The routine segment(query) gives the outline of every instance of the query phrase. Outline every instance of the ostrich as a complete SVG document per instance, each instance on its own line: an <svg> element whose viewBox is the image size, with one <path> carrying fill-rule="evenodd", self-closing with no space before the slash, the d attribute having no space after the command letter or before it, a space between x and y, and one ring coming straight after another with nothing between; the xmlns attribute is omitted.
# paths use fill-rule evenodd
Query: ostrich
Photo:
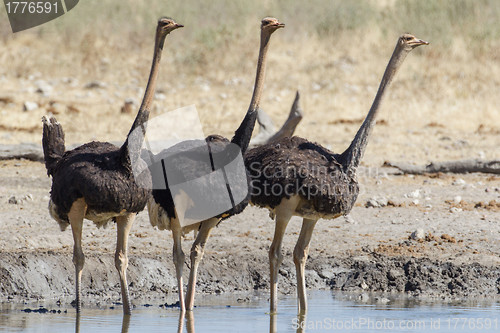
<svg viewBox="0 0 500 333"><path fill-rule="evenodd" d="M115 265L119 273L124 314L131 314L131 304L129 298L126 271L128 265L127 250L128 235L136 214L144 209L150 194L147 184L152 180L145 174L135 178L132 169L134 163L138 163L143 137L131 136L134 129L141 128L144 136L150 108L153 99L162 51L166 36L172 31L184 26L169 18L160 18L157 25L153 60L147 86L141 106L125 142L120 148L108 142L90 142L65 153L64 134L61 126L52 116L49 120L43 116L43 146L45 163L48 175L53 177L49 207L50 215L58 222L63 232L70 224L74 240L73 261L76 273L76 310L79 314L81 310L80 296L82 271L84 264L84 256L81 243L83 222L84 218L91 220L99 227L107 225L112 220L117 223L117 243L115 255Z"/></svg>
<svg viewBox="0 0 500 333"><path fill-rule="evenodd" d="M299 105L300 97L299 91L297 91L295 99L291 108L287 119L280 129L276 130L270 117L261 109L259 109L257 119L260 127L258 135L253 138L250 143L250 148L276 141L284 137L292 136L297 126L303 118L303 112Z"/></svg>
<svg viewBox="0 0 500 333"><path fill-rule="evenodd" d="M173 237L173 257L178 284L179 300L179 305L182 312L193 308L198 266L203 256L204 248L212 228L218 224L221 220L241 212L248 204L249 195L226 212L200 222L183 226L181 222L190 205L175 205L170 185L165 183L166 189L153 189L153 194L148 203L148 210L151 224L162 230L171 230ZM163 151L156 156L155 161L160 155L162 163L167 160L177 165L173 169L165 172L169 175L175 173L190 179L198 178L203 170L202 156L211 153L211 158L216 154L225 154L227 149L233 144L238 146L242 153L247 150L257 116L265 75L265 62L271 35L278 29L285 26L275 18L267 17L261 21L261 37L256 76L252 98L246 115L230 141L220 135L210 135L204 140L193 140L185 141ZM181 244L182 235L194 230L199 230L196 238L192 245L190 257L191 261L191 266L186 296L184 300L182 274L185 257ZM211 192L209 186L200 186L199 191L206 197L221 196L224 194ZM248 180L244 182L244 193L248 192ZM184 198L187 202L190 198Z"/></svg>
<svg viewBox="0 0 500 333"><path fill-rule="evenodd" d="M293 215L302 217L303 221L299 237L293 252L294 263L296 267L298 306L299 313L305 313L307 309L306 290L304 273L311 237L318 218L333 219L350 212L357 197L359 189L356 177L356 170L365 150L383 95L406 56L411 50L420 45L429 44L409 34L403 34L399 39L384 74L374 101L367 116L349 147L341 154L336 154L318 144L299 137L285 137L276 142L264 145L250 150L244 157L252 182L251 204L270 209L270 218L276 218L274 237L269 250L271 290L270 308L271 314L277 311L277 283L279 266L282 262L281 245L287 224Z"/></svg>

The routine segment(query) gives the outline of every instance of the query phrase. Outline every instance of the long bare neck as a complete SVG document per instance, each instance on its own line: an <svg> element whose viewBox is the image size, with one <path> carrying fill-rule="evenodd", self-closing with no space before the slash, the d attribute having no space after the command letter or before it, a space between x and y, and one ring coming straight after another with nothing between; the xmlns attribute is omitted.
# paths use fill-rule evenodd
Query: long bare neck
<svg viewBox="0 0 500 333"><path fill-rule="evenodd" d="M261 31L261 43L259 53L256 76L252 98L247 112L244 118L231 141L233 143L239 145L243 154L247 149L250 141L257 117L257 112L259 105L264 83L266 58L271 34L267 32Z"/></svg>
<svg viewBox="0 0 500 333"><path fill-rule="evenodd" d="M386 69L374 100L369 112L350 145L340 156L340 161L345 168L356 169L359 165L360 161L364 154L371 131L376 122L376 118L385 93L387 88L393 79L398 69L404 60L408 52L401 47L398 44L395 49Z"/></svg>
<svg viewBox="0 0 500 333"><path fill-rule="evenodd" d="M134 164L139 156L146 132L146 124L148 120L151 106L154 95L159 69L159 65L164 44L165 36L161 36L156 38L153 61L152 62L149 78L142 102L133 124L121 149L122 155L129 163Z"/></svg>

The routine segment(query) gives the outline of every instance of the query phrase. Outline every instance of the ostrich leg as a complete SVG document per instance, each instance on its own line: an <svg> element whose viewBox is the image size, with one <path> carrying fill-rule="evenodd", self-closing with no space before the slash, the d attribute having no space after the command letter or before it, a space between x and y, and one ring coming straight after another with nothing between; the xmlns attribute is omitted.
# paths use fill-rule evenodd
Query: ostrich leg
<svg viewBox="0 0 500 333"><path fill-rule="evenodd" d="M296 267L297 287L297 295L299 303L298 308L299 313L305 314L307 310L307 301L305 279L305 266L309 250L309 246L314 228L317 220L313 220L304 218L302 226L298 240L294 249L293 255L294 263Z"/></svg>
<svg viewBox="0 0 500 333"><path fill-rule="evenodd" d="M270 291L271 295L270 302L270 313L272 314L277 312L277 284L279 269L283 256L281 252L281 247L284 234L287 226L299 201L299 197L296 196L289 199L283 199L279 206L275 209L276 217L275 231L272 243L269 250L270 276Z"/></svg>
<svg viewBox="0 0 500 333"><path fill-rule="evenodd" d="M219 218L213 218L202 222L200 230L193 244L191 250L191 266L187 290L186 299L186 310L191 310L193 309L198 266L202 259L204 251L204 248L211 232L212 228L216 226L219 221Z"/></svg>
<svg viewBox="0 0 500 333"><path fill-rule="evenodd" d="M74 240L73 258L73 262L75 266L75 274L76 296L75 300L76 304L76 312L80 314L81 308L81 282L82 272L85 260L84 254L83 253L81 241L82 237L83 220L86 213L86 204L83 198L80 198L73 203L70 210L68 214L68 218L70 222L71 227Z"/></svg>
<svg viewBox="0 0 500 333"><path fill-rule="evenodd" d="M128 285L127 281L126 272L128 265L128 257L127 253L128 245L128 239L129 233L136 215L135 213L131 213L124 216L120 216L116 218L117 228L117 243L115 255L115 266L118 271L120 279L122 296L123 310L124 315L131 315L131 304L129 296Z"/></svg>
<svg viewBox="0 0 500 333"><path fill-rule="evenodd" d="M183 267L185 259L185 255L182 249L181 243L182 233L180 223L178 218L174 218L176 219L172 219L172 223L173 247L173 255L174 263L176 271L176 277L178 282L179 304L182 313L185 311L184 295L183 290L183 279L182 277Z"/></svg>

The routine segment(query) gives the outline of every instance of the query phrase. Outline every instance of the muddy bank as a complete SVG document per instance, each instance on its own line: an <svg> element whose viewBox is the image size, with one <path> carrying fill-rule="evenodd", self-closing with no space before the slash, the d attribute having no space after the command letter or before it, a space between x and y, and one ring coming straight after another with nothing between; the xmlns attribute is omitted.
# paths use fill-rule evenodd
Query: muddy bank
<svg viewBox="0 0 500 333"><path fill-rule="evenodd" d="M306 278L308 288L318 290L335 290L351 292L371 292L404 293L411 296L449 300L498 295L500 286L500 269L474 263L459 266L450 262L441 262L426 258L391 257L374 253L368 253L352 258L310 258ZM33 300L70 302L73 296L74 272L70 254L57 254L50 251L43 253L2 253L0 260L0 301L11 301L15 302ZM199 298L204 294L234 293L236 298L240 299L240 294L257 290L265 292L269 288L268 266L266 258L247 256L242 257L231 256L223 259L210 255L203 261L198 284ZM130 256L129 271L130 291L134 302L173 303L177 298L175 272L161 255L153 256ZM82 290L86 304L111 305L120 301L118 276L115 269L112 256L91 254L86 257ZM286 262L280 270L279 285L280 292L287 294L295 292L296 279L294 265Z"/></svg>

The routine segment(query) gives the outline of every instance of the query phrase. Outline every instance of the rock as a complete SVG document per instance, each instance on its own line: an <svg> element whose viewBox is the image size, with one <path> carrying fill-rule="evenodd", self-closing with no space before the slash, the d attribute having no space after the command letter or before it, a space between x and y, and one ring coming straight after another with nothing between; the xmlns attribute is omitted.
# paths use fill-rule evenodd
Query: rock
<svg viewBox="0 0 500 333"><path fill-rule="evenodd" d="M421 197L420 190L421 189L418 189L414 191L405 195L405 197L410 198L415 198L413 199L419 198Z"/></svg>
<svg viewBox="0 0 500 333"><path fill-rule="evenodd" d="M331 279L335 277L335 273L332 268L325 268L318 272L318 275L322 278L327 279Z"/></svg>
<svg viewBox="0 0 500 333"><path fill-rule="evenodd" d="M0 103L9 104L14 102L14 99L12 97L8 96L1 96L0 99Z"/></svg>
<svg viewBox="0 0 500 333"><path fill-rule="evenodd" d="M102 89L106 88L106 84L103 82L95 80L92 81L84 85L84 88L87 89Z"/></svg>
<svg viewBox="0 0 500 333"><path fill-rule="evenodd" d="M155 99L158 100L164 100L166 99L166 95L163 93L157 93L159 92L155 93Z"/></svg>
<svg viewBox="0 0 500 333"><path fill-rule="evenodd" d="M416 230L410 235L411 239L415 240L419 240L424 239L425 235L425 233L423 229L421 228L419 228Z"/></svg>
<svg viewBox="0 0 500 333"><path fill-rule="evenodd" d="M367 208L371 207L378 208L387 206L388 202L388 199L384 197L373 197L368 200L365 205Z"/></svg>
<svg viewBox="0 0 500 333"><path fill-rule="evenodd" d="M23 105L23 111L30 112L28 111L32 111L38 108L39 107L37 103L29 101L25 101Z"/></svg>
<svg viewBox="0 0 500 333"><path fill-rule="evenodd" d="M357 220L356 222L350 215L345 215L344 218L345 222L348 223L353 224L357 224Z"/></svg>
<svg viewBox="0 0 500 333"><path fill-rule="evenodd" d="M53 88L50 84L43 80L39 80L35 81L36 90L34 91L36 92L44 96L44 97L48 97L52 92Z"/></svg>
<svg viewBox="0 0 500 333"><path fill-rule="evenodd" d="M390 269L388 273L387 272L387 276L390 281L394 281L398 278L402 276L403 276L403 272L400 271L395 269Z"/></svg>
<svg viewBox="0 0 500 333"><path fill-rule="evenodd" d="M457 204L458 204L462 201L462 197L460 196L455 196L453 200L454 203Z"/></svg>
<svg viewBox="0 0 500 333"><path fill-rule="evenodd" d="M450 212L455 213L462 212L462 209L457 207L451 207L450 210Z"/></svg>
<svg viewBox="0 0 500 333"><path fill-rule="evenodd" d="M136 105L136 101L134 99L130 98L129 98L125 100L124 104L121 108L121 113L123 113L128 114L133 112L134 110L134 106Z"/></svg>
<svg viewBox="0 0 500 333"><path fill-rule="evenodd" d="M452 185L457 186L464 185L466 184L465 180L464 180L460 178L455 180L452 183Z"/></svg>
<svg viewBox="0 0 500 333"><path fill-rule="evenodd" d="M11 204L21 204L26 201L33 201L33 195L30 193L27 194L20 198L13 195L9 198L8 203Z"/></svg>

